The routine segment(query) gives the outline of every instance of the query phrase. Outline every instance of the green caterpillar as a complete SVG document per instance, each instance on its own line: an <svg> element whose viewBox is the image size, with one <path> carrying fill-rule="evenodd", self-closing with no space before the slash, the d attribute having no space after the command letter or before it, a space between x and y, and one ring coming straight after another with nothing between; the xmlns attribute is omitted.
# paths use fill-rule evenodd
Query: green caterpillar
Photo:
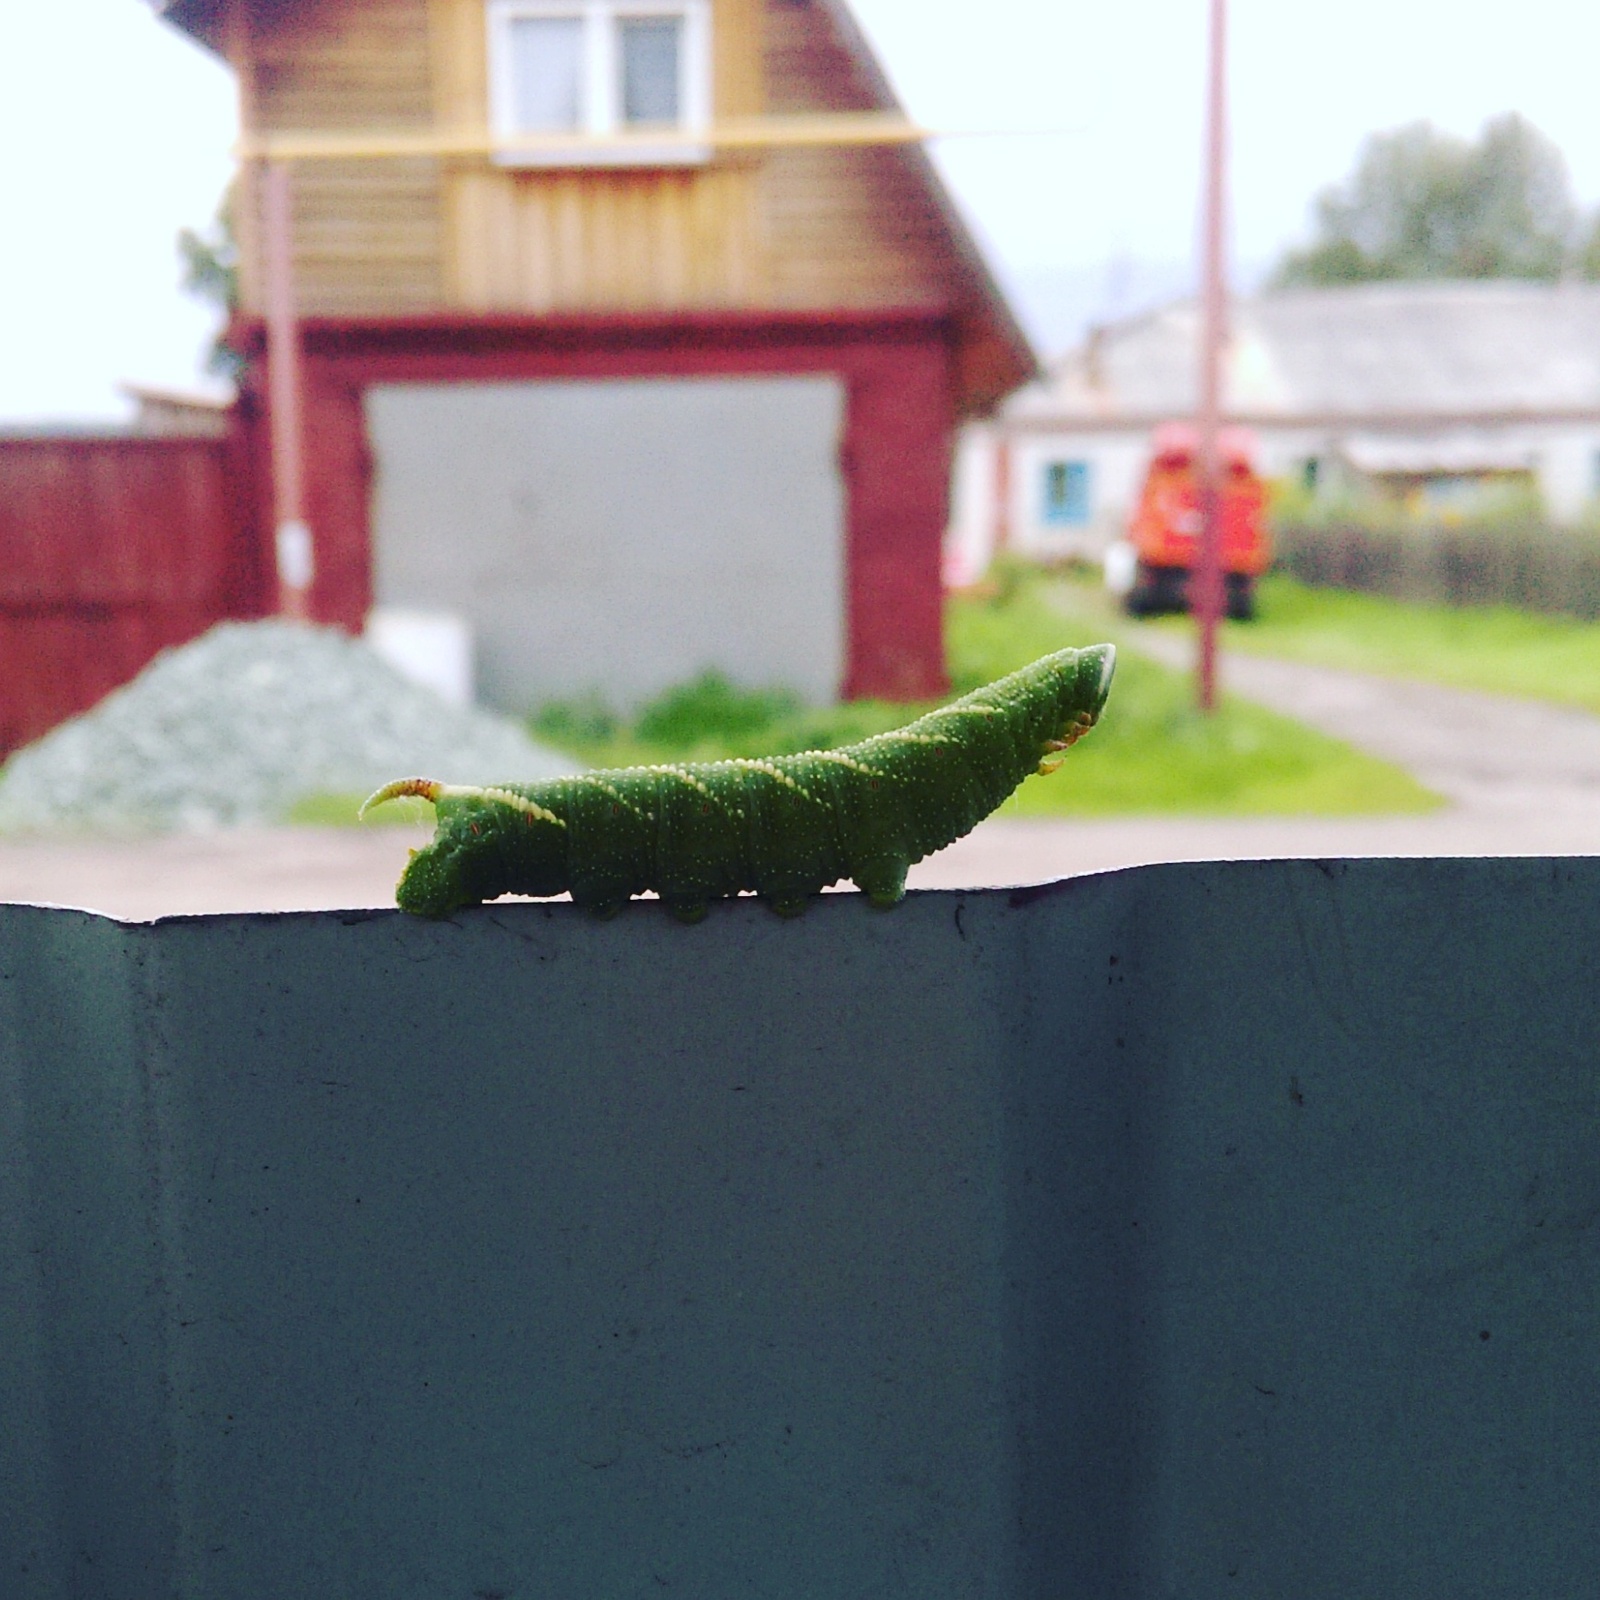
<svg viewBox="0 0 1600 1600"><path fill-rule="evenodd" d="M610 916L631 896L652 890L685 922L703 918L710 900L752 890L783 916L799 914L824 887L849 877L877 907L891 907L903 898L908 866L966 834L1032 772L1053 772L1065 750L1094 725L1106 700L1114 667L1113 646L1059 651L892 732L840 749L771 758L598 771L536 784L465 788L413 777L388 784L367 801L361 811L400 796L422 796L436 806L436 837L413 855L397 886L397 904L415 914L436 917L510 893L549 897L570 889L574 902Z"/></svg>

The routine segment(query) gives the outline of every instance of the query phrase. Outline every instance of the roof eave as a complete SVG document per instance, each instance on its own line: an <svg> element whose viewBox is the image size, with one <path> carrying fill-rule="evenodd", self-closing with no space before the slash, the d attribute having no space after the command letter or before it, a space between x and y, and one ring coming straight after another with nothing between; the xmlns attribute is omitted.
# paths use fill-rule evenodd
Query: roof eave
<svg viewBox="0 0 1600 1600"><path fill-rule="evenodd" d="M222 0L147 0L151 7L161 19L184 32L203 46L219 56L224 56L222 37Z"/></svg>
<svg viewBox="0 0 1600 1600"><path fill-rule="evenodd" d="M1042 364L982 251L922 144L901 147L907 161L932 198L964 277L969 296L957 309L958 319L986 315L1010 357L1010 372L985 385L969 397L969 409L980 414L990 412L1013 390L1044 375ZM880 109L900 112L904 110L872 47L845 0L816 0L829 18L850 55L854 58Z"/></svg>

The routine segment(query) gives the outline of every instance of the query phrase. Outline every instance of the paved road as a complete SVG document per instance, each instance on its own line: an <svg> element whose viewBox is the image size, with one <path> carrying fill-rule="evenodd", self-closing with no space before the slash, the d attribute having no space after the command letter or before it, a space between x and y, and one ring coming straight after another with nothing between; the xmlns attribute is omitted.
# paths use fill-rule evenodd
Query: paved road
<svg viewBox="0 0 1600 1600"><path fill-rule="evenodd" d="M1600 717L1547 704L1232 653L1223 664L1224 688L1294 717L1409 770L1428 787L1473 813L1501 817L1508 827L1548 823L1556 812L1576 826L1600 815ZM1136 647L1169 666L1189 667L1193 649L1187 638L1141 629ZM1600 828L1582 836L1600 841Z"/></svg>
<svg viewBox="0 0 1600 1600"><path fill-rule="evenodd" d="M1127 818L1074 822L1038 819L993 821L912 871L913 887L963 887L1028 883L1154 861L1278 856L1600 854L1600 718L1532 703L1237 655L1225 662L1224 681L1231 688L1406 767L1452 803L1434 815L1329 819L1243 819ZM346 830L284 829L120 842L0 841L0 899L76 905L132 919L219 911L320 909L388 905L408 848L426 838L426 829L391 827ZM1189 646L1182 638L1142 635L1137 646L1186 666Z"/></svg>

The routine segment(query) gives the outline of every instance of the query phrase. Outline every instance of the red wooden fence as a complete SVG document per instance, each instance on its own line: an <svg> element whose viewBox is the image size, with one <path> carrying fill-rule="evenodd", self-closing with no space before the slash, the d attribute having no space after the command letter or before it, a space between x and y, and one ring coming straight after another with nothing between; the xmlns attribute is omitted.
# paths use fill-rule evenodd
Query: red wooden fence
<svg viewBox="0 0 1600 1600"><path fill-rule="evenodd" d="M192 639L221 618L261 614L262 576L250 527L244 453L229 439L181 437L0 437L0 754L28 742L133 677L162 648Z"/></svg>

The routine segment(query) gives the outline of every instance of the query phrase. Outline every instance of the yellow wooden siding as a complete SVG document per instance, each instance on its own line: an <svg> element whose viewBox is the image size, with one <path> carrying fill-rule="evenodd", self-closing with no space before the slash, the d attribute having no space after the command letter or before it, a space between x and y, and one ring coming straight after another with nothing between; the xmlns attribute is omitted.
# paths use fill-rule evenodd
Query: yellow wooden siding
<svg viewBox="0 0 1600 1600"><path fill-rule="evenodd" d="M733 152L700 167L507 170L475 157L310 161L296 173L298 295L308 313L367 314L435 310L552 312L602 310L878 308L949 301L956 271L947 229L904 152L881 147L814 147ZM289 9L243 1L254 24L232 34L248 128L260 132L482 128L487 116L484 0L307 0ZM820 8L806 0L713 0L715 117L875 109L878 98ZM259 309L256 274L245 271L245 304Z"/></svg>
<svg viewBox="0 0 1600 1600"><path fill-rule="evenodd" d="M743 155L696 167L672 169L506 170L470 158L447 162L442 182L444 302L460 309L533 312L747 306L766 302L766 256L753 159ZM429 0L436 120L440 127L482 127L488 115L483 0ZM715 114L754 116L761 110L761 0L717 0L713 18Z"/></svg>
<svg viewBox="0 0 1600 1600"><path fill-rule="evenodd" d="M264 305L264 286L261 281L264 242L261 231L259 169L255 163L242 162L236 172L232 193L234 234L237 251L237 292L241 308L255 313ZM262 127L255 91L254 50L250 35L250 22L241 5L234 3L219 20L219 45L236 76L240 129L245 136Z"/></svg>
<svg viewBox="0 0 1600 1600"><path fill-rule="evenodd" d="M343 130L426 127L433 115L427 0L304 0L292 6L252 7L256 25L251 29L257 111L267 128Z"/></svg>
<svg viewBox="0 0 1600 1600"><path fill-rule="evenodd" d="M322 162L296 176L295 192L295 256L298 303L306 313L328 315L396 314L437 311L442 301L439 163L430 159Z"/></svg>
<svg viewBox="0 0 1600 1600"><path fill-rule="evenodd" d="M775 151L767 157L763 178L765 224L772 251L771 295L774 305L863 308L941 302L947 294L944 233L907 181L903 156L893 150L807 150Z"/></svg>
<svg viewBox="0 0 1600 1600"><path fill-rule="evenodd" d="M938 302L951 295L950 239L922 184L908 168L907 153L886 147L824 148L774 150L765 157L762 186L766 230L773 256L771 291L775 305L873 307ZM776 114L861 111L875 108L873 89L834 32L822 8L805 0L767 0L764 76L769 109Z"/></svg>
<svg viewBox="0 0 1600 1600"><path fill-rule="evenodd" d="M833 30L824 10L812 0L765 0L762 73L768 110L779 115L812 111L864 111L878 108L871 87Z"/></svg>
<svg viewBox="0 0 1600 1600"><path fill-rule="evenodd" d="M714 63L713 68L713 110L716 118L755 117L767 109L763 83L764 0L713 0Z"/></svg>
<svg viewBox="0 0 1600 1600"><path fill-rule="evenodd" d="M752 227L758 215L750 170L729 163L691 171L509 174L478 171L455 172L447 180L454 304L473 310L580 311L590 309L649 309L747 305L762 302L766 254Z"/></svg>
<svg viewBox="0 0 1600 1600"><path fill-rule="evenodd" d="M434 118L427 0L310 0L290 8L252 9L255 21L242 45L248 54L250 126L262 130L392 130L429 128ZM296 297L302 310L312 314L377 314L434 310L443 304L440 170L437 160L400 159L302 163L295 172ZM259 292L253 273L242 287L251 308Z"/></svg>

